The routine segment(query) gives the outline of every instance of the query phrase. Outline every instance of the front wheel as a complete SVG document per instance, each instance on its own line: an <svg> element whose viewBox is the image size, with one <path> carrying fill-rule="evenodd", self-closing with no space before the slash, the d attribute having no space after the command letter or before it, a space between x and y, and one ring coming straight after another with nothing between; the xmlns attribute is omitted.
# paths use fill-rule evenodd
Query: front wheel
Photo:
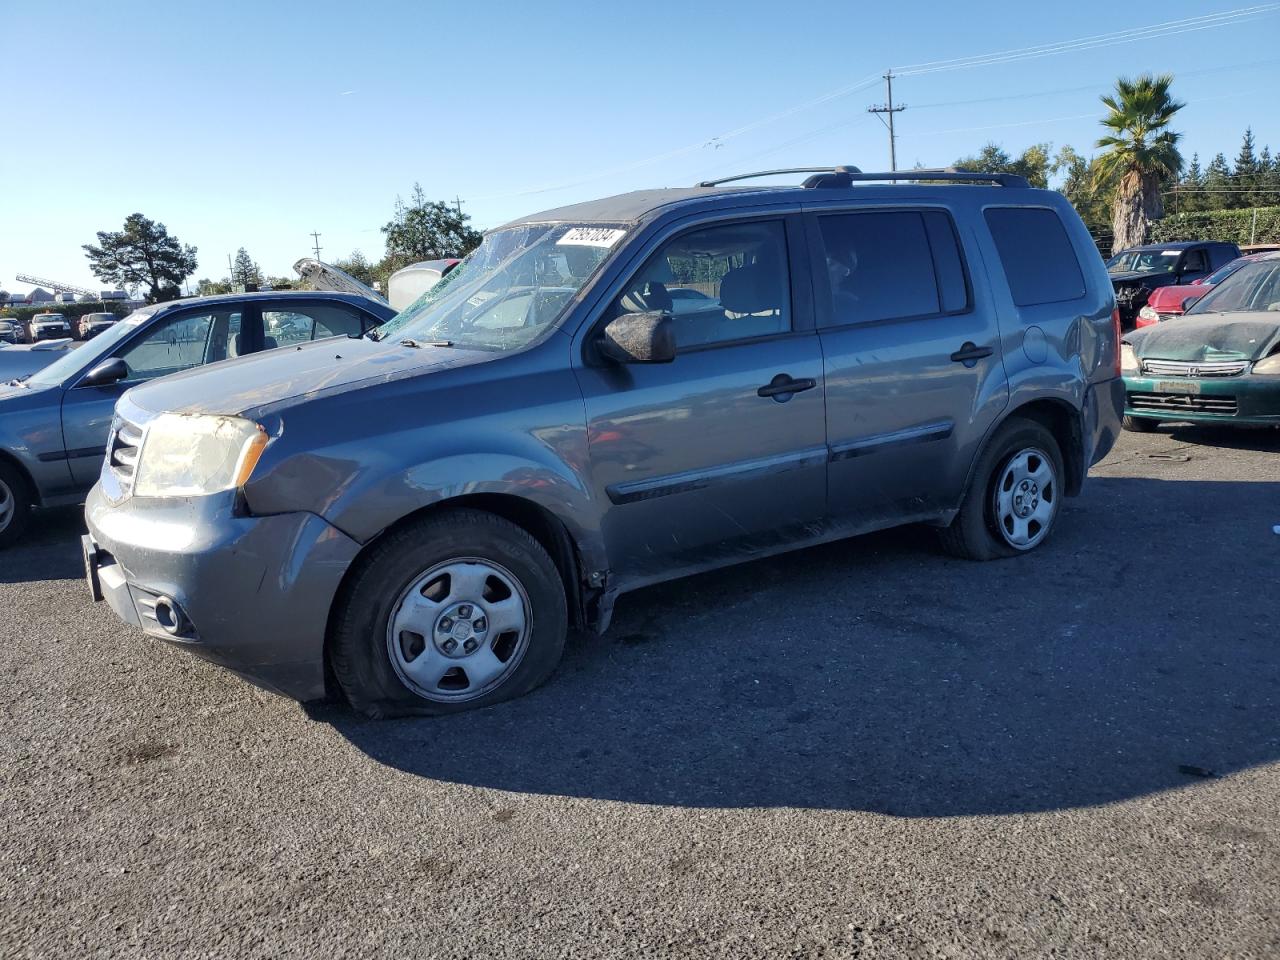
<svg viewBox="0 0 1280 960"><path fill-rule="evenodd" d="M30 517L32 497L25 479L14 467L0 459L0 548L6 547L21 537L28 523Z"/></svg>
<svg viewBox="0 0 1280 960"><path fill-rule="evenodd" d="M340 593L331 625L330 658L334 673L351 706L371 717L451 713L496 703L531 691L550 676L560 659L567 633L567 606L564 586L549 554L527 531L501 517L462 508L425 518L390 533L360 561Z"/></svg>
<svg viewBox="0 0 1280 960"><path fill-rule="evenodd" d="M1052 433L1038 422L1013 417L1003 424L979 458L959 512L950 526L940 532L941 543L948 552L967 559L987 560L1018 555L1039 547L1050 535L1064 494L1063 484L1064 470L1060 448Z"/></svg>

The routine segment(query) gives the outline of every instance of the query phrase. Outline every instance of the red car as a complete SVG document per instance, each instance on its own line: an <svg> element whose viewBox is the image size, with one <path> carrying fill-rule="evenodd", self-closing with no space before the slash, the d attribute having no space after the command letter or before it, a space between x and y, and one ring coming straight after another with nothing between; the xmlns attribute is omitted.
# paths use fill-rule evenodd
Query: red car
<svg viewBox="0 0 1280 960"><path fill-rule="evenodd" d="M1198 299L1246 264L1263 256L1261 252L1240 257L1226 264L1211 274L1190 284L1156 288L1151 293L1146 304L1140 310L1136 318L1136 327L1141 328L1180 316L1184 311L1184 304L1189 299Z"/></svg>

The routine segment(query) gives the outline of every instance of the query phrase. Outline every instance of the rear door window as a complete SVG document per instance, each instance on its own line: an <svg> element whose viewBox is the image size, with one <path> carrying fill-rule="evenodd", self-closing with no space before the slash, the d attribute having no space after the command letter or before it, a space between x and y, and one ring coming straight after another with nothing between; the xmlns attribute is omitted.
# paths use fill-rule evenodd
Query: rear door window
<svg viewBox="0 0 1280 960"><path fill-rule="evenodd" d="M366 323L364 315L351 307L335 303L293 303L264 305L262 312L264 328L264 349L270 349L282 346L296 345L314 340L338 335L359 336L372 322Z"/></svg>
<svg viewBox="0 0 1280 960"><path fill-rule="evenodd" d="M1068 234L1057 213L1048 208L1009 208L993 207L985 210L985 217L1000 257L1013 301L1018 307L1077 300L1086 295L1084 279Z"/></svg>
<svg viewBox="0 0 1280 960"><path fill-rule="evenodd" d="M946 314L968 309L969 291L962 255L949 215L940 211L905 210L901 211L875 211L818 216L831 306L830 324L835 326Z"/></svg>

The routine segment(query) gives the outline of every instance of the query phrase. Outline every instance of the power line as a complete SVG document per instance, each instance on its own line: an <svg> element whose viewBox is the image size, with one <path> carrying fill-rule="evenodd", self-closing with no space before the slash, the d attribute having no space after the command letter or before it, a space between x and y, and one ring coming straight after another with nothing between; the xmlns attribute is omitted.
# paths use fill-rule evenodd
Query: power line
<svg viewBox="0 0 1280 960"><path fill-rule="evenodd" d="M1169 21L1070 40L1034 45L989 53L902 66L896 69L896 73L903 77L1011 62L1086 50L1231 25L1247 19L1270 15L1280 9L1280 3L1268 3L1200 16Z"/></svg>
<svg viewBox="0 0 1280 960"><path fill-rule="evenodd" d="M1082 38L954 59L927 62L894 69L894 76L902 77L1011 62L1128 43L1231 25L1247 19L1270 15L1280 9L1280 3L1267 3L1203 16L1165 22ZM684 146L573 180L524 190L475 198L481 201L507 199L566 190L708 148L719 149L731 140L802 112L871 87L882 77L873 75L792 106L761 119Z"/></svg>

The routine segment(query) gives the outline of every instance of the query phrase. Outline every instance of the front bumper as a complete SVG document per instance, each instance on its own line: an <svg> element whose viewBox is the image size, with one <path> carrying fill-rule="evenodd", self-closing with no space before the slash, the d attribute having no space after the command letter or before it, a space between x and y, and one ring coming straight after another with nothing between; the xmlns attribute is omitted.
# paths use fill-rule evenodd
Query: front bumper
<svg viewBox="0 0 1280 960"><path fill-rule="evenodd" d="M1160 378L1141 376L1124 376L1126 399L1124 412L1126 416L1163 421L1178 421L1248 425L1280 425L1280 377L1245 375L1215 378Z"/></svg>
<svg viewBox="0 0 1280 960"><path fill-rule="evenodd" d="M91 590L96 589L121 619L158 638L225 667L260 686L305 702L325 696L324 639L332 598L361 546L313 513L291 513L260 517L235 516L229 499L211 496L169 500L131 498L114 505L95 486L86 502L85 560ZM180 613L176 630L170 617L156 617L159 600L172 603Z"/></svg>

